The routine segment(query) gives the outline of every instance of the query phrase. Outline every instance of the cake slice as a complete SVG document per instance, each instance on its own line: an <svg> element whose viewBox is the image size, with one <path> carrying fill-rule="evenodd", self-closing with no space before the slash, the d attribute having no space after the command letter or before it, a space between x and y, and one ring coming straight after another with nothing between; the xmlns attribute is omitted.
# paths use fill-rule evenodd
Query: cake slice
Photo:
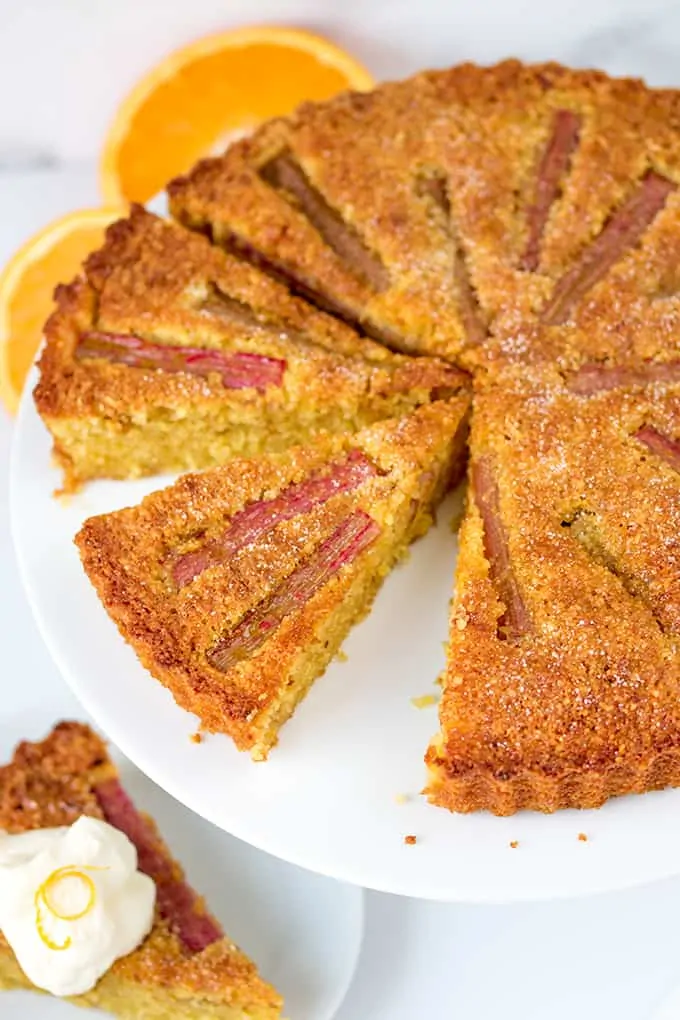
<svg viewBox="0 0 680 1020"><path fill-rule="evenodd" d="M426 406L401 419L379 423L352 436L327 437L278 457L237 461L203 474L183 476L173 486L149 496L137 507L89 519L76 538L85 569L107 611L148 670L170 690L179 705L198 716L205 730L227 733L256 759L266 758L283 723L334 656L352 625L366 614L384 577L404 554L410 541L428 529L436 502L460 476L465 456L468 396Z"/></svg>
<svg viewBox="0 0 680 1020"><path fill-rule="evenodd" d="M208 232L215 242L288 283L291 289L394 350L453 358L467 341L478 343L486 333L485 315L478 305L452 207L445 172L430 152L430 127L444 111L431 75L422 74L406 81L386 84L370 93L347 93L322 104L305 104L292 117L269 122L249 138L237 142L221 157L206 160L168 186L172 215L191 228ZM449 133L458 135L468 128L464 107L452 97L446 108Z"/></svg>
<svg viewBox="0 0 680 1020"><path fill-rule="evenodd" d="M465 382L460 371L431 359L416 360L395 355L298 299L257 270L212 247L208 240L137 208L109 229L104 247L88 259L81 279L57 292L57 310L48 323L34 401L53 437L55 453L69 489L92 477L128 478L151 473L216 466L233 456L250 456L303 442L319 433L355 430L380 419L404 413L437 396L456 392Z"/></svg>
<svg viewBox="0 0 680 1020"><path fill-rule="evenodd" d="M101 819L123 832L137 848L139 868L157 883L156 916L152 930L137 950L118 960L90 992L70 999L75 1005L97 1007L126 1020L165 1020L171 1018L230 1020L273 1020L281 1016L282 1000L275 990L260 978L254 964L229 940L185 879L181 869L162 840L152 819L138 811L124 790L104 744L86 724L63 721L41 743L20 743L11 762L0 769L0 829L12 834L73 824L82 815ZM8 944L0 932L0 989L31 989Z"/></svg>
<svg viewBox="0 0 680 1020"><path fill-rule="evenodd" d="M602 369L589 382L564 380L556 369L525 369L477 396L472 430L468 504L462 530L438 737L428 752L430 799L454 811L488 810L504 815L525 808L547 811L598 806L611 796L680 784L680 380L639 373L635 376Z"/></svg>

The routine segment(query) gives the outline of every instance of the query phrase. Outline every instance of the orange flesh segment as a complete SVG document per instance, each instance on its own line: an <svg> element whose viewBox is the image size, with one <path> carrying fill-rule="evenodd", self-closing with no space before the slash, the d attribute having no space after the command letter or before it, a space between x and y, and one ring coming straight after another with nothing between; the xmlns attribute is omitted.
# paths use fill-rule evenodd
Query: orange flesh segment
<svg viewBox="0 0 680 1020"><path fill-rule="evenodd" d="M199 58L159 84L134 115L126 138L120 146L116 165L121 193L131 200L146 201L164 187L168 179L188 170L198 158L207 154L230 134L248 130L267 118L288 114L306 97L322 102L348 87L346 75L336 68L322 64L314 55L291 47L262 43L226 49Z"/></svg>
<svg viewBox="0 0 680 1020"><path fill-rule="evenodd" d="M8 277L0 279L0 395L11 413L16 410L24 383L41 341L45 322L53 310L53 291L59 283L71 280L79 273L84 260L90 252L101 246L107 226L127 211L123 209L83 214L83 221L79 223L78 214L72 214L73 224L72 229L62 228L56 223L27 243L26 248L19 251L7 266ZM42 253L39 248L44 238L52 229L56 230L53 246L46 245ZM16 260L18 264L15 280L13 269ZM9 287L5 297L3 284Z"/></svg>

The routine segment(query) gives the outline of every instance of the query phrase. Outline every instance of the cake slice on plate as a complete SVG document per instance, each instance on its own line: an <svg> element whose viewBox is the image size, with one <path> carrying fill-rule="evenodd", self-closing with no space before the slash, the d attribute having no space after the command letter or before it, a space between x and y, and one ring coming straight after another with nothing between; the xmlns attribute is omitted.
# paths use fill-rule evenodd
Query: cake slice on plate
<svg viewBox="0 0 680 1020"><path fill-rule="evenodd" d="M525 808L547 811L598 806L611 796L680 784L680 384L660 378L654 368L623 377L617 368L591 373L588 388L576 377L565 381L557 370L525 368L477 397L472 431L467 514L462 527L446 674L440 712L441 732L428 753L431 801L455 811L486 809L503 815Z"/></svg>
<svg viewBox="0 0 680 1020"><path fill-rule="evenodd" d="M457 392L466 382L461 372L433 359L412 359L395 355L297 298L256 269L212 247L207 239L137 208L109 229L104 247L87 260L82 278L57 291L57 310L48 322L35 400L39 412L53 436L55 453L69 487L96 477L128 478L150 473L216 466L233 456L250 456L303 442L319 433L355 430L380 419L404 413L438 395Z"/></svg>
<svg viewBox="0 0 680 1020"><path fill-rule="evenodd" d="M198 715L205 730L228 733L240 749L249 749L254 758L265 758L279 731L316 678L326 669L352 625L366 614L384 577L404 554L410 541L428 529L436 502L461 474L464 462L469 397L430 404L401 419L379 423L352 436L330 436L276 457L237 461L201 474L184 476L168 489L152 494L137 507L89 519L76 538L85 569L107 610L148 670L169 688L179 705Z"/></svg>
<svg viewBox="0 0 680 1020"><path fill-rule="evenodd" d="M124 833L136 848L139 869L152 878L156 887L156 913L152 929L138 948L116 961L91 991L70 999L75 1005L97 1007L127 1020L177 1018L227 1020L273 1020L281 1016L282 998L259 976L256 967L223 933L220 926L187 882L178 863L172 857L152 819L138 811L123 788L104 744L87 725L67 721L58 725L43 742L20 744L11 762L0 769L0 830L12 834L72 825L83 815L103 821ZM6 939L0 934L0 989L32 989Z"/></svg>

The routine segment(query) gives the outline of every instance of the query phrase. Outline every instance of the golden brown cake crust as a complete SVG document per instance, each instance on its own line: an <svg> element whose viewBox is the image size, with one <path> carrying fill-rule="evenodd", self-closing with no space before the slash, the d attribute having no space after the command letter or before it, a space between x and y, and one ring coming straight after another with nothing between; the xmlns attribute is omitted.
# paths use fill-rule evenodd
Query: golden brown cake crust
<svg viewBox="0 0 680 1020"><path fill-rule="evenodd" d="M465 64L446 70L425 72L403 82L389 83L368 94L346 94L321 105L305 104L292 117L265 125L255 136L231 147L223 156L205 161L169 186L172 213L190 227L211 231L215 241L230 246L235 236L362 319L408 350L436 353L475 365L486 328L506 339L509 349L520 350L529 325L538 320L557 283L649 170L680 183L680 102L676 91L649 89L639 80L610 78L601 72L572 70L553 63L529 66L511 59L489 68ZM680 312L672 266L677 262L679 195L675 193L644 234L642 248L624 256L573 315L586 340L595 322L605 321L610 333L630 314L640 320L640 330L677 320ZM266 169L281 151L292 156L313 186L383 263L390 285L371 289L348 270L349 259L340 257L300 202L297 183L273 179ZM578 121L577 142L556 185L540 238L538 263L531 272L522 267L540 160L560 110L569 110ZM478 309L478 329L470 328L456 264L462 264ZM435 178L446 199L446 210L426 182Z"/></svg>
<svg viewBox="0 0 680 1020"><path fill-rule="evenodd" d="M608 796L680 783L680 599L677 592L680 557L680 460L673 462L671 445L680 439L680 386L659 384L578 394L555 371L525 369L477 394L471 440L471 487L461 535L447 672L441 709L441 735L428 754L431 775L429 793L434 802L461 812L486 808L504 815L522 808L550 811L558 808L599 806ZM482 510L478 465L484 463L498 488L498 514L509 558L502 574L488 545L489 523ZM522 600L511 634L506 620L509 600Z"/></svg>
<svg viewBox="0 0 680 1020"><path fill-rule="evenodd" d="M16 834L31 829L73 824L82 814L98 818L104 816L94 788L117 777L117 770L109 757L105 744L86 724L62 721L43 741L35 743L24 742L18 746L11 762L0 768L0 828ZM280 1015L281 1002L274 990L259 977L253 963L225 937L197 953L189 953L164 920L158 914L151 933L137 950L115 963L103 980L90 994L72 1000L79 1004L106 1005L98 1000L97 992L100 986L108 998L117 983L134 995L134 986L172 991L179 999L193 997L199 1002L229 1005L273 1018ZM0 932L0 955L12 953ZM160 851L170 859L169 851L158 835L157 845ZM173 861L175 876L183 878L181 868ZM196 909L205 910L200 900Z"/></svg>

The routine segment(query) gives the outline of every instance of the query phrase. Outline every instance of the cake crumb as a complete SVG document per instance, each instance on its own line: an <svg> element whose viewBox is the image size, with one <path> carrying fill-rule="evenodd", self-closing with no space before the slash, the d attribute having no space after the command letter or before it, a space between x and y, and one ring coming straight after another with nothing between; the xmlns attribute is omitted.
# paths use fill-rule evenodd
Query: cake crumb
<svg viewBox="0 0 680 1020"><path fill-rule="evenodd" d="M450 529L453 534L457 533L460 529L464 515L465 507L463 502L459 507L457 507L452 516L450 522Z"/></svg>
<svg viewBox="0 0 680 1020"><path fill-rule="evenodd" d="M404 843L407 845L415 845L417 842L417 837L414 835L406 835L404 838Z"/></svg>
<svg viewBox="0 0 680 1020"><path fill-rule="evenodd" d="M578 840L582 842L587 842L588 838L586 834L582 832L581 831L578 835Z"/></svg>
<svg viewBox="0 0 680 1020"><path fill-rule="evenodd" d="M340 649L336 654L336 660L341 663L344 663L348 661L348 655L344 650Z"/></svg>
<svg viewBox="0 0 680 1020"><path fill-rule="evenodd" d="M402 805L408 802L410 798L407 794L402 793L398 793L395 797L396 803Z"/></svg>
<svg viewBox="0 0 680 1020"><path fill-rule="evenodd" d="M190 737L190 739L193 743L198 744L202 743L203 739L203 735L200 730L193 733Z"/></svg>
<svg viewBox="0 0 680 1020"><path fill-rule="evenodd" d="M437 698L433 693L410 698L411 704L418 709L422 709L437 704Z"/></svg>
<svg viewBox="0 0 680 1020"><path fill-rule="evenodd" d="M519 844L519 840L511 840L509 844L510 848L514 849L518 848Z"/></svg>

